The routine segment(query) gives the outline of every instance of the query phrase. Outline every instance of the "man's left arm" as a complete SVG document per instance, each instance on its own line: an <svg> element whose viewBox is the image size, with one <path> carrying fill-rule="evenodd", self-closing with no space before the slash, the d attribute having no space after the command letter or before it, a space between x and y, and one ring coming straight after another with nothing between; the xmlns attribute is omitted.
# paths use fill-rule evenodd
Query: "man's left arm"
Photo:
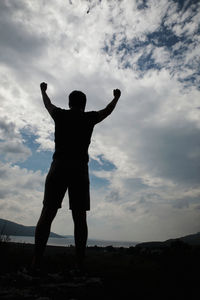
<svg viewBox="0 0 200 300"><path fill-rule="evenodd" d="M51 103L51 101L46 92L47 88L47 83L43 82L40 85L42 96L45 107L48 111L51 116L52 116L53 110L58 107L56 107L56 106Z"/></svg>
<svg viewBox="0 0 200 300"><path fill-rule="evenodd" d="M116 90L113 90L114 99L103 109L99 111L98 110L99 119L98 117L98 122L100 122L105 119L105 118L111 114L115 107L121 95L121 91L118 89L114 89Z"/></svg>

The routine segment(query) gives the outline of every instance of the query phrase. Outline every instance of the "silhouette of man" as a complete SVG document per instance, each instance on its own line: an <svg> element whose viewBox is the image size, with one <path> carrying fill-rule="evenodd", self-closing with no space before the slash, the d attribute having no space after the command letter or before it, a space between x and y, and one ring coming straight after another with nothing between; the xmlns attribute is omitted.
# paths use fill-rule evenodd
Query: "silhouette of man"
<svg viewBox="0 0 200 300"><path fill-rule="evenodd" d="M55 123L55 151L53 155L53 160L50 169L46 178L42 213L37 224L35 234L35 245L34 256L32 262L32 270L36 270L40 265L50 232L52 222L56 215L58 209L61 208L62 201L68 188L69 203L69 207L72 211L72 215L74 223L74 232L76 255L77 269L83 270L84 259L88 233L87 225L86 212L90 210L89 180L88 167L89 156L88 155L88 149L94 126L106 118L114 109L120 97L121 93L119 89L113 90L114 99L103 109L99 111L95 111L85 112L86 100L85 94L80 91L73 91L69 96L69 110L59 108L52 104L46 92L47 88L47 84L43 82L40 85L43 101L45 106Z"/></svg>

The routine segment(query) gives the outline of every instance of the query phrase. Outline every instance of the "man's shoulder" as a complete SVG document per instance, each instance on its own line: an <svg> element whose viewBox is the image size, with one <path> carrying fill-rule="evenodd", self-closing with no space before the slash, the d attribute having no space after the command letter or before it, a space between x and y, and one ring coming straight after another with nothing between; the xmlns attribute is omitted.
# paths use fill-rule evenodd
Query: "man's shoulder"
<svg viewBox="0 0 200 300"><path fill-rule="evenodd" d="M66 114L70 111L69 110L63 109L59 107L56 107L53 111L53 117L55 117L62 114Z"/></svg>

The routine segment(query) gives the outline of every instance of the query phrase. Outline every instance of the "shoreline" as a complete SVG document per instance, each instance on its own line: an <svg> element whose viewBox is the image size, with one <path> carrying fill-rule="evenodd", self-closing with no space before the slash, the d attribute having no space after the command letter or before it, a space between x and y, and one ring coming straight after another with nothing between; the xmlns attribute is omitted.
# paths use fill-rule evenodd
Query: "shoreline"
<svg viewBox="0 0 200 300"><path fill-rule="evenodd" d="M110 246L119 248L120 247L128 248L130 247L134 247L140 242L122 241L117 241L101 240L97 240L89 238L87 241L87 246L90 247L95 247L93 246L101 247L105 247ZM71 238L55 238L49 237L47 245L57 246L61 247L65 246L67 247L72 245L73 247L74 243L74 238L70 237ZM10 235L9 237L11 242L27 243L34 244L34 236L14 236Z"/></svg>

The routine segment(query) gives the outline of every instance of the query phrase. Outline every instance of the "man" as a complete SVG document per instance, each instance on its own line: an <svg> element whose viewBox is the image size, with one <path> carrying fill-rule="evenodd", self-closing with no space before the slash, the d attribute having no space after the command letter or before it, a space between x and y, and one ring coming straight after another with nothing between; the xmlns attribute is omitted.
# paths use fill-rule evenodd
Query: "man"
<svg viewBox="0 0 200 300"><path fill-rule="evenodd" d="M85 94L79 91L73 91L69 96L69 110L59 108L52 104L46 92L47 88L47 84L43 82L40 85L43 101L45 106L55 123L55 151L53 155L53 160L45 182L45 188L42 212L36 227L35 236L35 250L31 269L35 270L39 268L49 235L52 222L56 215L57 211L61 206L62 201L68 188L69 202L69 207L72 211L72 215L74 223L74 232L76 255L77 267L81 272L83 268L88 231L87 226L86 211L90 210L89 182L88 167L89 156L88 155L88 149L94 126L106 118L114 109L121 94L120 90L117 89L113 91L114 98L103 110L97 111L85 112L86 100Z"/></svg>

